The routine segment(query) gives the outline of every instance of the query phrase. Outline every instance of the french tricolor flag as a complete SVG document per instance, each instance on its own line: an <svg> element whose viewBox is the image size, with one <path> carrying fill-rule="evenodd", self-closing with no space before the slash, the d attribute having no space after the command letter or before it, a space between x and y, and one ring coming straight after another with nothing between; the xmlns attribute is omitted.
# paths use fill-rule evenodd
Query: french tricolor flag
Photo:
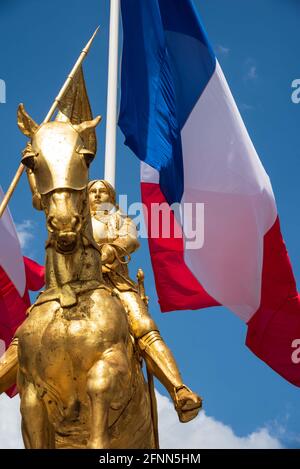
<svg viewBox="0 0 300 469"><path fill-rule="evenodd" d="M15 226L9 210L7 207L0 220L0 361L3 354L10 344L17 329L24 320L26 316L26 311L30 305L29 290L36 291L42 288L45 282L44 277L45 271L44 267L38 264L29 258L23 257L20 244ZM15 386L6 392L12 397L15 393ZM0 203L3 198L3 192L0 186Z"/></svg>
<svg viewBox="0 0 300 469"><path fill-rule="evenodd" d="M141 160L141 183L142 199L147 209L150 251L161 311L196 309L223 304L248 324L247 345L258 356L289 381L300 387L300 302L290 262L281 234L275 199L269 178L256 152L224 76L191 0L122 0L123 42L121 101L119 124L126 138L125 142ZM187 237L183 218L175 215L171 205L177 203L183 213L187 205L203 206L203 243L196 249ZM174 222L174 227L169 236L163 236L164 227L160 226L153 237L153 224L157 224L157 217L153 220L153 205L164 204Z"/></svg>

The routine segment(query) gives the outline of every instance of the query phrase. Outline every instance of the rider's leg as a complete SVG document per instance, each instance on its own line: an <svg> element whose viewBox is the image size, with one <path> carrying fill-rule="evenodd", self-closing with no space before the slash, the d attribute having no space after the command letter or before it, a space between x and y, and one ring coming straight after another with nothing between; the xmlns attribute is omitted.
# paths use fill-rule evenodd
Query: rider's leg
<svg viewBox="0 0 300 469"><path fill-rule="evenodd" d="M161 382L165 386L172 398L179 415L180 420L187 421L194 417L201 406L201 399L187 387L184 384L174 357L171 351L162 338L155 322L151 317L145 304L138 294L132 291L118 293L128 315L130 326L133 334L138 341L139 346L150 370ZM184 417L181 411L187 411Z"/></svg>
<svg viewBox="0 0 300 469"><path fill-rule="evenodd" d="M95 363L88 373L87 388L87 392L89 396L91 405L91 418L90 437L87 446L88 448L101 449L110 448L110 443L108 425L109 411L110 407L117 408L123 405L127 396L126 389L129 389L128 382L130 375L129 366L125 347L123 343L119 343L110 347L103 354L100 360Z"/></svg>

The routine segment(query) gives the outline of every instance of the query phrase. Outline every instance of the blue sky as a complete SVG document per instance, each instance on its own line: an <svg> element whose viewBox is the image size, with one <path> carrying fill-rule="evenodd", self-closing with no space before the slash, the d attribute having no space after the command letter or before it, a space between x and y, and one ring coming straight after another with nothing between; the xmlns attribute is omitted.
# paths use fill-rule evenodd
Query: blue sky
<svg viewBox="0 0 300 469"><path fill-rule="evenodd" d="M300 226L298 214L300 153L299 136L300 105L291 103L292 81L300 76L300 64L297 45L300 26L300 0L194 0L201 14L209 36L259 155L271 179L277 202L283 232L298 283L300 279ZM109 0L103 0L53 0L48 2L35 0L0 0L0 78L6 82L7 102L0 105L1 164L0 184L6 189L18 165L25 140L16 126L16 110L19 103L24 102L27 110L38 123L43 119L81 49L97 25L102 27L85 65L85 76L94 114L103 114L103 121L98 130L98 154L92 166L91 178L103 177L107 73ZM246 326L225 308L214 308L198 311L182 311L162 315L159 311L146 240L142 240L142 247L133 257L131 268L134 273L140 265L145 271L147 292L151 299L151 311L179 364L185 383L203 396L206 414L232 428L236 435L243 436L265 426L287 446L300 448L300 426L299 389L286 382L253 355L244 345ZM14 219L26 235L25 253L42 263L44 259L44 243L46 236L43 214L33 210L27 181L23 177L9 205ZM118 130L117 187L119 193L127 193L129 202L140 201L138 160L123 144L123 135ZM158 389L165 395L164 391L158 384Z"/></svg>

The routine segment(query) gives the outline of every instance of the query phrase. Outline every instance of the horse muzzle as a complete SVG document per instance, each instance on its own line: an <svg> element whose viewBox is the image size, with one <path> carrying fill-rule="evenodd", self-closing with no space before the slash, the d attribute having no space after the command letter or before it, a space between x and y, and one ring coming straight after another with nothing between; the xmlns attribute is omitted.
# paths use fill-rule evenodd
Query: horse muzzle
<svg viewBox="0 0 300 469"><path fill-rule="evenodd" d="M62 232L58 234L56 244L56 250L61 253L64 254L71 254L76 250L78 237L78 233L74 232Z"/></svg>

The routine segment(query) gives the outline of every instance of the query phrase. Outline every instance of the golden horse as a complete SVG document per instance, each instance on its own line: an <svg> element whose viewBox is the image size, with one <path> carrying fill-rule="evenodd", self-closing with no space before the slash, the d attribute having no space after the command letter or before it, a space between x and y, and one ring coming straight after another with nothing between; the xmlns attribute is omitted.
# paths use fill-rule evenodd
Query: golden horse
<svg viewBox="0 0 300 469"><path fill-rule="evenodd" d="M129 329L126 313L120 301L104 283L102 278L100 253L93 238L87 191L88 177L88 168L94 156L85 145L84 135L95 128L100 118L73 125L69 122L54 121L38 126L20 105L19 110L19 127L31 140L23 154L23 163L34 175L38 191L41 196L40 203L45 213L49 237L46 243L46 287L29 310L25 321L16 332L18 343L18 374L17 383L21 399L22 433L26 448L152 448L156 446L150 398L141 367L141 361Z"/></svg>

